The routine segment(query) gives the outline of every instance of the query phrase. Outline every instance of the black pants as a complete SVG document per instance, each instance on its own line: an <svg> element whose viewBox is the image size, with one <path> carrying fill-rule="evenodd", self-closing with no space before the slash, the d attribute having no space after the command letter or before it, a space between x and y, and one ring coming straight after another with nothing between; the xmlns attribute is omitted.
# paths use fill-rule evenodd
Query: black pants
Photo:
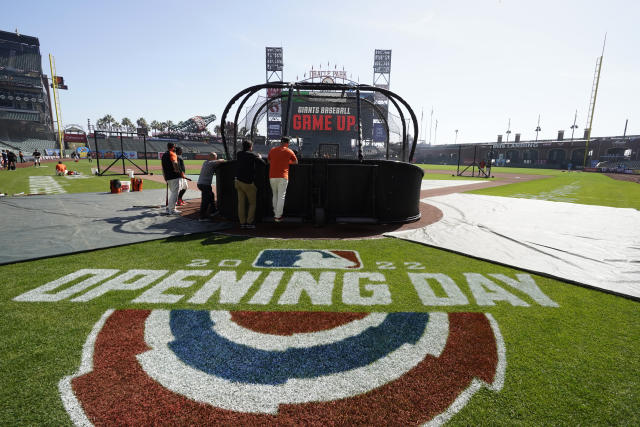
<svg viewBox="0 0 640 427"><path fill-rule="evenodd" d="M201 201L200 214L200 218L207 218L208 212L212 213L216 211L215 195L213 193L211 185L198 184L197 187L202 192Z"/></svg>

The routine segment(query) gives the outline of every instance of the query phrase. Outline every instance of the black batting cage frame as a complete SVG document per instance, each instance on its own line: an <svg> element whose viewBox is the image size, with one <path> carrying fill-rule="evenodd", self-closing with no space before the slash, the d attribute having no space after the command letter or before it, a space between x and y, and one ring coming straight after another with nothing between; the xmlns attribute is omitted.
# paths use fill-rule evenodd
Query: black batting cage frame
<svg viewBox="0 0 640 427"><path fill-rule="evenodd" d="M94 130L94 144L96 156L96 163L99 176L114 176L127 175L126 170L126 162L128 162L136 168L140 172L138 173L134 172L135 175L148 175L148 161L146 135L135 132L104 130ZM112 162L103 170L101 170L100 163L100 155L98 141L98 136L104 136L105 139L112 134L118 135L120 143L120 155L114 158ZM123 139L125 135L128 136L142 137L143 141L144 157L144 169L130 159L125 153ZM116 173L115 171L108 173L119 161L121 161L122 169L122 173Z"/></svg>
<svg viewBox="0 0 640 427"><path fill-rule="evenodd" d="M485 178L490 178L493 156L493 145L475 144L458 146L457 171L457 176L465 176ZM473 149L473 156L472 161L469 162L465 161L465 157L463 154L464 149ZM488 149L484 157L480 152L482 148Z"/></svg>
<svg viewBox="0 0 640 427"><path fill-rule="evenodd" d="M220 164L217 170L216 186L218 197L218 208L222 215L230 219L237 219L237 195L234 185L237 167L236 156L238 149L238 119L248 100L259 91L266 89L281 89L279 94L266 98L257 108L251 124L251 137L255 135L256 122L262 110L277 101L286 102L285 114L281 116L281 134L288 137L292 119L294 97L306 97L328 101L346 98L355 108L355 158L340 157L337 133L326 133L318 145L316 154L310 158L298 156L298 164L291 165L284 209L285 220L293 222L312 222L318 226L327 223L351 223L374 224L403 223L414 221L420 218L420 192L424 170L412 163L418 138L418 123L415 113L404 99L389 90L371 85L298 82L270 82L249 87L236 94L228 103L221 117L222 140L227 161ZM368 159L363 151L362 125L363 121L362 106L363 102L376 114L386 133L386 159ZM402 135L399 157L401 161L390 159L389 124L381 106L361 96L375 93L383 94L396 109L400 118ZM256 221L272 221L274 213L271 204L271 188L269 184L268 171L269 166L261 163L255 165L255 184L257 188ZM233 135L227 134L226 124L232 107L240 100L233 119ZM409 146L408 126L405 119L408 114L413 124L413 143ZM228 139L232 138L233 146Z"/></svg>
<svg viewBox="0 0 640 427"><path fill-rule="evenodd" d="M294 96L302 91L320 91L310 96L317 98L323 98L322 93L330 91L345 94L354 94L356 103L356 142L359 160L363 160L362 147L361 122L361 106L363 101L372 107L384 124L386 132L386 158L389 159L389 127L387 119L378 106L368 100L361 98L361 93L366 92L380 93L388 99L398 112L402 128L401 157L402 162L412 162L418 137L418 123L415 113L407 102L396 94L386 89L369 85L359 84L318 83L302 82L270 82L249 87L236 94L226 106L221 118L222 141L225 149L226 159L234 159L238 149L237 142L238 120L245 104L257 92L264 89L280 89L288 92L267 98L259 108L258 113L275 101L287 99L287 115L283 117L282 134L289 135L292 112L292 104ZM227 117L232 107L241 98L243 98L236 110L234 118L233 149L233 156L230 155L228 141L224 125L227 121ZM413 142L408 154L409 137L404 112L401 105L408 111L413 125ZM260 114L256 114L252 121L251 136L255 136L256 119Z"/></svg>

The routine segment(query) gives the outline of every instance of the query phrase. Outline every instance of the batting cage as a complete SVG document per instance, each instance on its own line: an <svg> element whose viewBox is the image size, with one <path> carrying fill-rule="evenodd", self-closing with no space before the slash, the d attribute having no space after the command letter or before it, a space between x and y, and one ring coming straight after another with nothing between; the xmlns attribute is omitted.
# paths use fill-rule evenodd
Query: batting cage
<svg viewBox="0 0 640 427"><path fill-rule="evenodd" d="M410 222L420 218L419 199L423 170L412 164L418 133L418 122L412 109L402 98L387 89L368 85L300 82L293 83L273 82L250 87L240 92L229 101L220 121L225 124L232 108L235 108L233 132L223 129L222 137L228 162L219 166L217 173L218 209L227 218L236 218L237 198L233 181L237 167L234 160L240 147L237 129L250 126L250 136L254 137L260 120L267 119L267 149L280 144L281 136L288 136L291 140L289 147L296 155L299 164L291 165L283 215L290 221L311 221L318 225L329 222L346 223L377 223ZM258 203L256 217L268 222L273 216L267 167L259 166L257 172ZM268 90L267 98L256 95L262 90ZM278 116L265 114L275 109L279 112ZM243 123L239 114L248 110ZM389 108L395 108L395 113L391 114Z"/></svg>
<svg viewBox="0 0 640 427"><path fill-rule="evenodd" d="M457 176L462 176L488 178L491 178L491 172L492 162L494 158L493 146L489 144L471 144L469 145L461 145L458 147L457 160Z"/></svg>
<svg viewBox="0 0 640 427"><path fill-rule="evenodd" d="M151 154L147 152L147 144L146 135L143 131L139 133L107 130L95 130L94 134L92 150L96 158L97 174L101 176L132 175L148 175L148 158Z"/></svg>

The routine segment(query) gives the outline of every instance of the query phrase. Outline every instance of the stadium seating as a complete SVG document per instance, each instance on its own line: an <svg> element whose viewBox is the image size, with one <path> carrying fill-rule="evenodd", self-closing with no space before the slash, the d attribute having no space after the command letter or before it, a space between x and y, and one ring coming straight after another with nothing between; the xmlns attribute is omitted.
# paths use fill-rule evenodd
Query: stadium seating
<svg viewBox="0 0 640 427"><path fill-rule="evenodd" d="M28 138L19 141L13 140L4 140L0 141L3 144L9 146L10 149L21 150L26 153L30 153L36 149L36 148L42 152L45 149L52 149L59 148L55 141L38 139L32 138Z"/></svg>

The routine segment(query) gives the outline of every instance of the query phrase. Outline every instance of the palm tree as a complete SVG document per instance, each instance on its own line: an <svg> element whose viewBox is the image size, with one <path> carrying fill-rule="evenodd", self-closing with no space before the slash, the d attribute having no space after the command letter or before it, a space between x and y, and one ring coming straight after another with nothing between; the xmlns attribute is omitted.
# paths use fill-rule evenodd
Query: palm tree
<svg viewBox="0 0 640 427"><path fill-rule="evenodd" d="M130 132L134 130L135 128L133 122L128 118L126 117L122 119L121 123L124 128L128 131Z"/></svg>
<svg viewBox="0 0 640 427"><path fill-rule="evenodd" d="M136 123L138 127L148 129L149 127L149 126L146 120L142 117L138 118L140 119L137 119Z"/></svg>
<svg viewBox="0 0 640 427"><path fill-rule="evenodd" d="M219 125L216 125L214 128L214 132L218 138L220 136L221 128Z"/></svg>
<svg viewBox="0 0 640 427"><path fill-rule="evenodd" d="M166 127L166 130L169 131L170 131L173 126L175 126L175 125L171 120L167 120L165 123Z"/></svg>
<svg viewBox="0 0 640 427"><path fill-rule="evenodd" d="M150 125L152 130L158 131L161 130L161 124L156 120L152 120Z"/></svg>
<svg viewBox="0 0 640 427"><path fill-rule="evenodd" d="M108 114L107 114L101 119L102 121L102 126L107 129L110 130L113 128L113 124L117 122L112 115Z"/></svg>

